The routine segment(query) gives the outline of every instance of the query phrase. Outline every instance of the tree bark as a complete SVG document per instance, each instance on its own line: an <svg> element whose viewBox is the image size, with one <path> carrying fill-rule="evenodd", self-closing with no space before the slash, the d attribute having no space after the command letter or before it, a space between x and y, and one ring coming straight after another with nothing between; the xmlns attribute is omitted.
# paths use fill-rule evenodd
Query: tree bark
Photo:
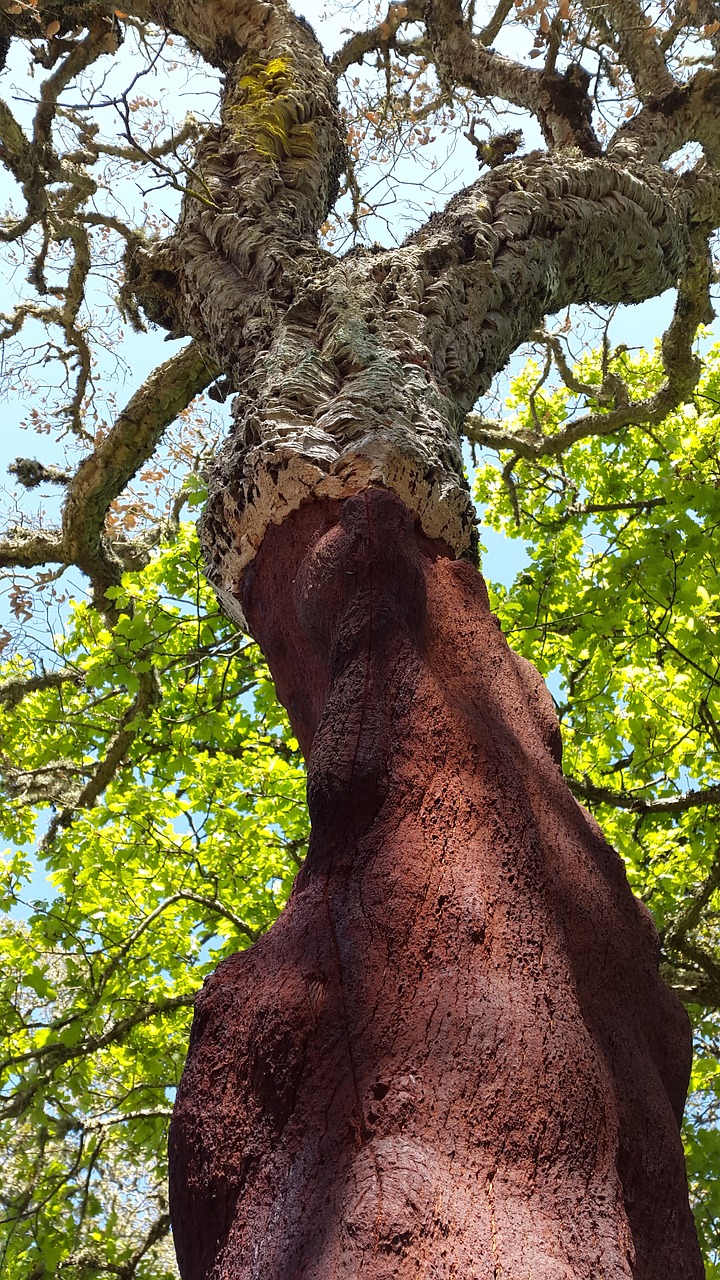
<svg viewBox="0 0 720 1280"><path fill-rule="evenodd" d="M686 1015L658 978L658 940L649 914L632 898L621 862L563 783L552 701L532 668L512 655L490 613L482 581L471 562L476 530L459 448L462 419L511 354L547 313L575 302L640 301L674 285L697 261L697 239L720 219L720 184L701 167L686 177L662 170L663 144L639 155L640 121L599 157L583 78L533 73L466 41L455 4L437 0L426 8L426 31L442 79L458 68L469 84L533 103L555 153L525 155L483 175L397 249L356 251L336 260L316 240L344 163L344 134L332 73L312 32L284 6L188 0L167 10L203 52L228 66L220 124L204 141L163 278L184 327L208 349L236 392L233 428L213 470L202 532L212 581L230 615L249 624L265 653L307 759L312 843L288 906L268 935L221 967L202 992L170 1137L174 1230L184 1280L403 1280L410 1277L503 1280L700 1280L702 1266L688 1203L679 1127L689 1075L690 1035ZM627 55L656 114L654 43L630 32ZM700 114L696 95L684 111L688 123Z"/></svg>
<svg viewBox="0 0 720 1280"><path fill-rule="evenodd" d="M265 938L221 965L199 996L191 1047L171 1130L171 1186L175 1237L183 1280L386 1280L406 1277L525 1280L700 1280L703 1271L688 1203L679 1129L690 1067L690 1031L685 1012L659 979L657 935L649 914L629 891L621 860L564 785L553 702L533 668L510 651L491 613L480 574L441 543L429 541L399 497L372 486L345 500L307 502L268 531L244 578L242 608L263 649L308 761L312 844L287 908Z"/></svg>

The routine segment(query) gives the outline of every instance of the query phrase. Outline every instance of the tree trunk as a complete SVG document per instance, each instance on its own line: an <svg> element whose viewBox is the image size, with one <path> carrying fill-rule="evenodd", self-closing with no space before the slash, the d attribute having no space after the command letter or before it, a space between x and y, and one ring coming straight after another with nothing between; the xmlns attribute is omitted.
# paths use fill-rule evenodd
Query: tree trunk
<svg viewBox="0 0 720 1280"><path fill-rule="evenodd" d="M621 861L561 779L559 732L549 695L531 665L511 653L489 609L483 581L473 566L423 535L400 498L374 486L348 499L307 502L268 530L244 577L242 607L267 659L308 761L311 847L288 906L269 933L247 951L224 962L199 996L191 1047L171 1130L171 1186L175 1237L183 1280L385 1280L410 1277L465 1280L698 1280L704 1273L689 1211L679 1127L691 1064L688 1018L658 977L658 941L650 915L630 892Z"/></svg>

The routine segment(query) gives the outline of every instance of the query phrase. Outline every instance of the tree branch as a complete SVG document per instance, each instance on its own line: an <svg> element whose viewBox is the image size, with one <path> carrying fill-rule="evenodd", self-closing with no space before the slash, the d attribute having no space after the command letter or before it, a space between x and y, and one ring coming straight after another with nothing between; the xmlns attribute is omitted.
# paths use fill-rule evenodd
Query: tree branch
<svg viewBox="0 0 720 1280"><path fill-rule="evenodd" d="M572 793L577 797L591 804L604 804L617 808L644 815L663 813L676 814L720 803L720 783L703 789L693 790L677 795L648 800L635 793L622 791L596 785L586 777L581 780L567 776L566 781Z"/></svg>
<svg viewBox="0 0 720 1280"><path fill-rule="evenodd" d="M656 394L645 400L627 403L627 390L617 375L611 374L603 386L594 390L597 398L611 395L617 401L623 393L625 401L606 411L587 413L547 436L538 430L514 429L496 421L487 421L478 413L467 414L463 430L467 438L475 444L499 450L511 449L518 457L533 460L543 457L557 457L578 441L595 436L604 436L629 426L662 423L669 413L690 398L701 372L701 363L692 350L698 324L709 322L713 315L709 298L712 270L705 242L696 244L688 270L680 282L673 318L662 340L662 354L666 377Z"/></svg>
<svg viewBox="0 0 720 1280"><path fill-rule="evenodd" d="M122 1040L132 1029L153 1019L193 1005L198 992L190 992L166 998L141 1007L125 1017L114 1022L103 1032L88 1036L82 1043L71 1046L56 1043L11 1056L0 1063L0 1071L4 1072L28 1062L45 1063L45 1079L60 1066L99 1051ZM14 1098L9 1098L6 1107L0 1107L0 1115L4 1118L17 1118L24 1114L31 1105L35 1095L45 1082L43 1076L39 1072L19 1087Z"/></svg>
<svg viewBox="0 0 720 1280"><path fill-rule="evenodd" d="M238 931L243 936L251 943L255 942L260 935L248 925L228 907L219 900L187 890L180 890L165 899L145 917L132 932L100 975L94 991L94 1000L98 998L110 978L122 962L125 957L142 935L168 908L181 901L193 902L230 921ZM72 1021L81 1016L86 1016L88 1011L84 1010L81 1014L73 1015Z"/></svg>
<svg viewBox="0 0 720 1280"><path fill-rule="evenodd" d="M66 1124L65 1132L77 1132L88 1133L102 1131L133 1120L159 1119L168 1120L172 1117L172 1109L147 1108L141 1110L126 1112L121 1112L114 1116L106 1118L92 1120L85 1122L79 1120Z"/></svg>
<svg viewBox="0 0 720 1280"><path fill-rule="evenodd" d="M107 588L120 582L123 565L111 549L104 532L106 514L111 503L123 490L143 463L152 455L166 429L199 393L217 377L220 368L192 341L178 353L154 370L119 415L112 429L81 464L69 485L62 518L63 558L81 569L91 579L96 606L108 613Z"/></svg>
<svg viewBox="0 0 720 1280"><path fill-rule="evenodd" d="M202 390L217 377L219 369L197 344L191 343L154 370L120 413L109 433L82 462L68 484L62 519L62 530L45 532L16 529L0 540L0 566L30 568L49 563L74 565L87 575L92 585L94 604L112 621L116 612L105 596L106 588L120 584L125 565L105 532L105 520L109 507L156 448L165 430Z"/></svg>
<svg viewBox="0 0 720 1280"><path fill-rule="evenodd" d="M687 973L680 964L678 965L671 960L667 960L661 964L661 976L667 985L685 1005L696 1005L707 1011L720 1009L720 973L717 980L706 974L699 974L694 971Z"/></svg>
<svg viewBox="0 0 720 1280"><path fill-rule="evenodd" d="M83 671L68 668L58 671L46 672L40 675L8 677L0 682L0 704L10 708L18 706L25 697L32 693L51 688L60 688L63 684L70 683L78 687L83 684L84 676Z"/></svg>
<svg viewBox="0 0 720 1280"><path fill-rule="evenodd" d="M540 70L515 61L485 47L485 32L478 38L473 36L463 15L460 0L431 0L426 15L428 35L441 83L448 87L462 84L485 99L500 98L532 113L538 120L549 148L575 146L588 155L600 155L601 147L591 127L592 108L588 95L589 77L579 64L572 63L562 75L550 68Z"/></svg>
<svg viewBox="0 0 720 1280"><path fill-rule="evenodd" d="M693 966L694 970L701 969L704 980L697 984L697 972L693 973L694 982L693 986L683 998L689 1001L717 1006L720 1002L720 964L695 944L683 940L679 950L681 955ZM703 991L703 996L699 998L699 991Z"/></svg>
<svg viewBox="0 0 720 1280"><path fill-rule="evenodd" d="M22 528L11 529L0 541L0 568L34 568L49 563L65 564L70 562L65 558L63 541L59 531L35 531Z"/></svg>
<svg viewBox="0 0 720 1280"><path fill-rule="evenodd" d="M479 33L478 38L481 44L485 46L491 45L498 35L503 25L514 5L515 0L499 0L494 13L488 22Z"/></svg>
<svg viewBox="0 0 720 1280"><path fill-rule="evenodd" d="M408 0L407 4L391 3L388 8L385 19L375 27L357 33L350 37L332 59L330 66L336 78L344 74L351 65L361 62L368 53L394 45L399 30L402 26L423 20L425 8L424 0Z"/></svg>
<svg viewBox="0 0 720 1280"><path fill-rule="evenodd" d="M134 740L137 731L136 720L160 701L160 691L156 671L152 669L139 675L139 689L132 703L123 716L118 730L108 744L105 754L73 803L54 816L40 843L40 851L47 851L60 830L69 826L78 810L91 808L116 774Z"/></svg>
<svg viewBox="0 0 720 1280"><path fill-rule="evenodd" d="M675 88L675 82L669 71L651 25L646 20L644 9L639 0L604 0L604 16L615 36L619 54L630 72L640 101L651 98L660 99Z"/></svg>
<svg viewBox="0 0 720 1280"><path fill-rule="evenodd" d="M720 887L720 848L714 856L709 873L700 887L676 918L674 922L663 931L662 940L672 946L678 946L682 949L687 933L695 929L700 922L703 911L713 895Z"/></svg>
<svg viewBox="0 0 720 1280"><path fill-rule="evenodd" d="M85 1275L91 1271L104 1272L121 1280L134 1280L138 1265L152 1247L168 1234L170 1227L170 1216L164 1213L153 1224L142 1243L125 1263L112 1263L93 1249L80 1249L70 1254L67 1259L58 1265L57 1273L70 1269L76 1275ZM41 1272L29 1276L28 1280L41 1280L45 1273L44 1266Z"/></svg>

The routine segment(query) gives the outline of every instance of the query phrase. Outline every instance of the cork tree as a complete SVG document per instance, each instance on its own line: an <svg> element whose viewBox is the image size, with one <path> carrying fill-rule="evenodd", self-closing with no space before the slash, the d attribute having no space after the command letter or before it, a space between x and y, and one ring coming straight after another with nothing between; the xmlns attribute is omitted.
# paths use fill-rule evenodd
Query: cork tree
<svg viewBox="0 0 720 1280"><path fill-rule="evenodd" d="M228 620L259 643L306 762L311 839L287 905L268 931L217 969L201 992L170 1135L170 1214L183 1280L307 1277L697 1277L702 1275L679 1133L691 1066L686 1012L660 977L658 935L648 909L632 895L622 861L566 783L554 702L532 665L507 647L477 568L477 519L463 465L462 440L499 452L516 519L533 506L517 492L582 441L625 441L637 429L659 445L644 470L660 469L664 425L693 401L701 368L692 344L710 315L711 239L720 220L717 156L720 17L712 3L500 3L481 13L450 0L390 5L327 56L309 23L282 2L136 0L120 10L97 0L2 0L0 38L12 67L13 45L29 44L40 78L34 109L0 105L0 154L19 191L1 234L29 270L30 292L3 319L7 344L45 324L51 336L36 360L60 359L68 391L59 426L82 451L73 468L25 457L14 465L19 484L63 486L58 526L14 524L0 543L2 563L22 571L73 566L86 575L105 638L136 635L136 609L124 575L147 564L180 509L134 533L122 497L170 427L204 389L233 402L225 439L200 468L209 489L200 528L207 574ZM402 240L368 243L361 232L378 224L361 162L368 146L397 166L415 163L435 128L468 136L480 169ZM108 429L93 425L94 368L88 316L95 275L109 275L126 321L190 341L153 371ZM144 105L111 84L124 41L149 50L156 35L186 44L218 98L217 118L158 135L132 122ZM572 307L639 303L672 289L677 297L655 369L644 377L607 342L594 369L573 368L549 317ZM161 697L157 668L144 656L132 674L135 691L100 764L80 786L64 782L50 840L95 804ZM479 403L515 351L532 338L582 407L544 403L531 386L523 420L489 420ZM107 207L113 163L138 167L182 196L178 214L142 228ZM61 672L41 672L9 700L62 684ZM609 799L581 779L573 790L592 803ZM120 139L106 137L103 110L119 121ZM581 476L569 501L592 507ZM483 130L481 115L524 127ZM703 722L714 727L712 675ZM354 243L339 244L343 216ZM87 1253L67 1265L98 1267Z"/></svg>

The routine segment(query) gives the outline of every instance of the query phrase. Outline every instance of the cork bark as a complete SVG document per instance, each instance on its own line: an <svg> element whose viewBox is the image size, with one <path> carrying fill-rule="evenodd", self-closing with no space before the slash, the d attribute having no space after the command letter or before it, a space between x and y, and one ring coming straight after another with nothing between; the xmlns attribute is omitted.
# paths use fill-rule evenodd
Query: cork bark
<svg viewBox="0 0 720 1280"><path fill-rule="evenodd" d="M576 303L635 303L679 286L676 313L663 342L664 383L640 406L610 370L589 412L611 433L635 421L652 427L690 395L698 372L692 344L713 276L708 240L720 223L720 41L710 0L669 7L649 26L641 0L578 0L558 8L497 2L484 30L472 25L476 5L444 0L391 4L374 29L354 33L332 60L285 0L123 0L37 0L0 7L0 62L17 36L31 41L46 71L32 141L0 102L0 156L20 186L37 243L88 244L94 139L59 161L53 120L74 71L119 48L127 22L166 26L223 73L220 103L189 167L178 226L163 240L128 229L120 300L128 312L195 341L153 375L69 481L61 530L13 529L0 543L0 565L74 564L92 579L95 602L112 625L117 616L106 594L131 561L106 523L109 507L192 396L218 375L234 397L232 426L213 466L201 529L209 575L227 612L259 639L307 758L312 845L288 907L266 938L222 966L202 992L171 1136L172 1209L183 1280L267 1280L412 1277L496 1280L694 1280L703 1274L688 1206L679 1130L691 1056L687 1018L659 980L653 922L629 892L621 862L563 784L552 702L531 667L512 656L491 616L475 567L475 516L462 466L461 435L476 400L545 316ZM395 95L390 53L411 42L460 122L490 104L534 115L546 148L499 162L516 130L477 150L485 169L401 244L329 253L320 235L347 170L348 120L338 102L338 80L367 54L386 60L387 123L411 93ZM556 456L588 430L587 415L558 429L474 426L474 441L530 458ZM525 62L503 54L509 15L538 19L537 41ZM68 278L67 308L88 271L81 251ZM43 297L44 247L30 276ZM70 350L82 331L76 307L66 336Z"/></svg>
<svg viewBox="0 0 720 1280"><path fill-rule="evenodd" d="M483 582L475 568L423 536L412 513L393 495L373 487L347 500L308 503L269 531L245 579L242 607L269 660L276 684L308 759L312 844L287 908L263 940L222 964L199 996L188 1061L171 1130L171 1185L176 1246L184 1280L383 1280L418 1277L472 1280L700 1280L703 1272L688 1204L679 1128L691 1062L688 1017L658 977L658 943L651 917L630 892L620 859L562 781L558 730L549 695L531 665L512 654L490 612Z"/></svg>
<svg viewBox="0 0 720 1280"><path fill-rule="evenodd" d="M687 178L662 167L674 129L657 126L657 67L651 37L627 31L627 58L647 105L602 148L592 133L585 75L532 71L471 40L452 0L431 0L423 21L440 76L534 109L550 151L520 156L484 173L396 249L359 248L338 259L317 243L346 157L333 73L313 34L283 3L190 0L167 10L201 50L227 68L220 124L200 145L194 181L203 198L187 198L168 261L174 261L173 302L183 327L205 345L235 392L233 426L213 468L201 532L211 579L227 612L258 638L308 762L311 847L285 912L262 941L223 964L201 993L171 1134L171 1205L182 1280L472 1280L700 1280L702 1267L688 1202L679 1128L691 1064L688 1018L658 976L658 941L651 918L630 893L621 861L563 783L552 701L532 668L512 655L491 615L474 558L474 515L462 466L459 430L478 396L545 315L576 302L634 302L659 294L690 271L705 229L720 219L720 188L701 166ZM680 103L688 129L704 115L696 81Z"/></svg>

